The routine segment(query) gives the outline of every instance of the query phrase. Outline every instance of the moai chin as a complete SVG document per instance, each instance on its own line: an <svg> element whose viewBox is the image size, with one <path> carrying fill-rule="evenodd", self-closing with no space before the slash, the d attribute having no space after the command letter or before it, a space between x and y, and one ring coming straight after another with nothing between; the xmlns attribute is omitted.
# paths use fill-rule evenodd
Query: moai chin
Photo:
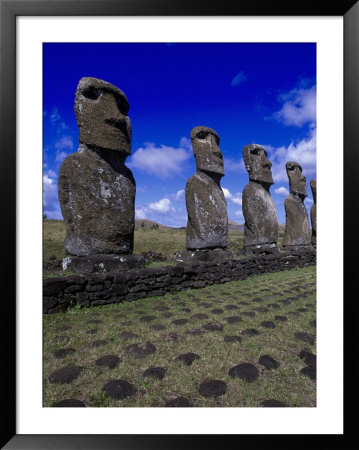
<svg viewBox="0 0 359 450"><path fill-rule="evenodd" d="M273 183L271 168L272 165L268 159L266 150L261 146L257 144L252 144L244 147L242 151L246 169L249 175L249 182L244 188L242 195L242 210L245 221L244 228L244 241L243 243L245 252L272 253L278 252L277 246L278 238L278 223L275 205L270 193L270 187Z"/></svg>
<svg viewBox="0 0 359 450"><path fill-rule="evenodd" d="M307 195L306 179L302 172L302 168L300 164L296 162L286 162L286 169L289 180L290 192L284 203L286 216L286 220L285 231L283 241L283 247L298 246L309 246L311 243L311 236L309 224L308 214L304 204L304 200Z"/></svg>
<svg viewBox="0 0 359 450"><path fill-rule="evenodd" d="M79 147L77 152L68 156L64 161L60 169L58 186L60 204L66 227L65 249L67 254L77 256L106 255L130 255L133 250L134 228L134 207L136 187L132 173L125 165L126 157L131 154L131 122L128 116L129 104L125 94L115 86L105 81L84 76L80 81L77 87L74 106L79 130Z"/></svg>
<svg viewBox="0 0 359 450"><path fill-rule="evenodd" d="M188 215L186 242L187 250L213 250L226 249L228 244L228 228L227 205L224 195L220 185L220 181L224 174L223 158L221 150L218 146L220 140L218 134L211 128L200 126L192 129L191 134L191 138L194 155L196 163L196 173L187 181L185 193L187 211ZM222 252L227 258L230 252L225 255L226 252ZM219 255L220 251L214 254Z"/></svg>
<svg viewBox="0 0 359 450"><path fill-rule="evenodd" d="M317 225L316 218L316 192L317 188L316 179L312 179L310 183L311 188L313 197L314 203L311 208L310 212L312 229L311 242L313 246L316 246Z"/></svg>

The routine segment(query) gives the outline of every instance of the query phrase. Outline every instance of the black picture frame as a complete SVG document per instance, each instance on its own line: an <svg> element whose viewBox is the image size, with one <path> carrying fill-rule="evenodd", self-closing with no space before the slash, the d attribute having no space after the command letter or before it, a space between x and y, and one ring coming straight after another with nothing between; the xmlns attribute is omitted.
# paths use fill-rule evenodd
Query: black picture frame
<svg viewBox="0 0 359 450"><path fill-rule="evenodd" d="M3 214L1 248L2 303L1 316L1 399L2 417L0 446L7 449L101 449L170 449L197 448L205 443L208 447L225 448L234 445L250 443L255 445L257 440L272 439L276 436L252 435L165 435L140 435L16 435L16 226L16 35L16 17L21 16L249 16L342 16L344 21L344 207L346 214L344 224L344 235L355 236L355 219L349 216L355 205L355 195L351 187L358 167L359 117L359 2L355 0L343 0L334 2L307 0L292 2L281 0L242 0L235 2L224 0L220 2L197 0L53 0L0 0L0 162L1 210ZM347 264L344 274L344 282L347 292L351 291L350 284L355 278L355 265ZM351 331L355 315L351 313L351 305L346 305L345 312L346 328ZM347 367L355 367L355 352L344 351ZM355 415L345 421L345 435L353 429ZM351 240L344 241L344 258L352 253ZM296 437L302 442L309 437L304 435ZM333 439L343 436L332 436Z"/></svg>

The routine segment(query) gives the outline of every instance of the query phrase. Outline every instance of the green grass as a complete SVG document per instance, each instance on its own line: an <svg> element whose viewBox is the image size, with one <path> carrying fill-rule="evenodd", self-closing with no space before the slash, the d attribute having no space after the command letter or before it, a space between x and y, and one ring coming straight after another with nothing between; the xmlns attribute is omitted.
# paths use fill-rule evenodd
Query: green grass
<svg viewBox="0 0 359 450"><path fill-rule="evenodd" d="M315 329L311 323L316 317L315 289L316 275L315 266L299 269L253 277L245 280L162 296L142 299L133 302L81 309L75 306L66 312L43 316L43 405L48 408L55 402L68 398L81 399L88 407L151 407L164 406L167 401L176 396L185 396L197 407L258 407L263 400L274 398L291 407L314 407L316 403L316 384L299 371L307 364L297 356L303 348L315 353L315 347L295 338L295 332L306 332L315 336ZM101 389L108 380L125 379L136 387L137 395L120 401L108 397ZM70 384L59 385L50 383L48 377L52 371L68 365L80 366L83 370L79 377ZM244 362L252 363L259 369L260 375L256 381L249 383L237 378L231 378L228 374L229 368ZM199 384L212 379L224 380L228 387L226 394L217 398L203 397L199 392ZM156 347L156 352L142 359L134 359L125 352L126 345L139 342L152 342ZM120 366L112 370L95 366L96 358L110 353L121 358ZM212 320L224 325L223 332L206 332L199 336L186 334L189 329L201 327ZM163 380L145 379L141 373L151 366L163 366L167 371ZM253 337L242 336L242 342L224 343L224 335L240 335L245 328L256 328L261 334ZM189 367L173 360L179 354L193 352L202 357ZM259 364L258 358L265 353L281 363L278 369L269 371ZM54 350L72 346L76 351L62 359L56 359L53 355ZM121 331L129 331L140 335L138 339L123 341L120 336ZM93 340L108 339L107 345L91 349L87 347ZM269 308L269 312L261 313L255 309L272 303L279 304L279 309ZM172 317L163 317L163 313L153 308L160 304L168 307ZM177 333L184 338L176 343L164 338L171 332ZM233 315L239 315L243 322L228 324L224 318ZM202 321L191 319L191 315L202 312L208 315L208 319ZM261 321L274 321L276 329L267 329L261 326ZM178 327L171 322L176 318L186 318L189 322ZM140 317L153 314L157 319L148 323L141 322ZM166 330L154 331L150 326L156 323L165 326ZM285 305L279 301L295 296L290 305ZM282 323L275 319L277 315L286 316L288 320ZM221 308L225 312L216 315L210 311L215 308ZM229 305L236 305L240 308L232 311L224 308ZM72 327L65 332L58 329L64 325ZM87 334L88 329L97 328L96 334ZM254 318L243 314L249 311L255 312ZM251 301L258 296L264 301L259 303ZM87 323L94 319L102 321L97 324ZM171 251L170 240L164 247ZM201 302L210 303L210 307L202 306ZM183 307L190 308L190 312L181 311ZM68 342L63 342L59 336L65 336ZM302 313L297 308L306 308ZM296 315L287 314L292 310ZM123 318L115 317L121 313ZM154 251L163 251L153 247Z"/></svg>

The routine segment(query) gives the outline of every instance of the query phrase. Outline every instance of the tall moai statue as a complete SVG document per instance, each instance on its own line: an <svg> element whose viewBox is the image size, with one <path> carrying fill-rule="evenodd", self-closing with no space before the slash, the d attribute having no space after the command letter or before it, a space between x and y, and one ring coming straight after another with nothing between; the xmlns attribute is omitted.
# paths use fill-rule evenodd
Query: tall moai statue
<svg viewBox="0 0 359 450"><path fill-rule="evenodd" d="M227 203L219 182L224 175L224 169L222 152L218 146L220 141L218 134L211 128L200 126L192 129L190 134L196 165L196 173L186 182L185 197L188 216L186 240L186 247L188 251L177 254L177 259L186 261L227 259L233 256L231 252L227 250L228 240L228 228Z"/></svg>
<svg viewBox="0 0 359 450"><path fill-rule="evenodd" d="M296 162L286 162L286 169L289 180L290 192L284 203L286 216L286 220L285 231L283 241L283 247L296 247L311 246L311 235L307 210L304 204L304 200L307 195L306 179L302 172L302 168L300 164Z"/></svg>
<svg viewBox="0 0 359 450"><path fill-rule="evenodd" d="M249 182L244 188L242 195L242 210L245 221L244 228L244 251L247 253L276 253L279 251L277 247L278 237L278 223L275 205L270 193L270 187L273 183L271 168L272 164L267 158L267 152L263 147L257 144L252 144L244 147L242 151L246 169L249 175Z"/></svg>
<svg viewBox="0 0 359 450"><path fill-rule="evenodd" d="M311 242L313 246L316 246L317 227L316 214L316 192L317 188L316 183L316 179L312 179L310 183L311 188L313 197L314 203L311 208L310 212L312 229Z"/></svg>
<svg viewBox="0 0 359 450"><path fill-rule="evenodd" d="M73 255L64 260L63 267L81 271L95 271L118 270L134 267L143 266L143 256L131 255L133 250L135 221L134 210L136 187L132 173L125 165L125 160L131 153L131 122L128 116L129 104L125 94L115 86L105 81L84 76L79 82L76 90L74 107L79 130L79 147L77 152L68 156L64 161L59 171L58 192L60 204L66 227L65 249L68 255Z"/></svg>

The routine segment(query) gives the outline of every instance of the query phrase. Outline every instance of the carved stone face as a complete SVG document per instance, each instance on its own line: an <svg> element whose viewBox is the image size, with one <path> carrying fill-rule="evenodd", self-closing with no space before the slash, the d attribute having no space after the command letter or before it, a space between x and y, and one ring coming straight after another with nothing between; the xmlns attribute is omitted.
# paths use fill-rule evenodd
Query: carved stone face
<svg viewBox="0 0 359 450"><path fill-rule="evenodd" d="M102 148L122 152L127 156L131 154L131 122L128 116L129 104L125 94L119 89L113 85L102 80L88 77L84 77L80 81L77 87L75 98L75 104L74 108L76 113L79 130L79 138L80 142Z"/></svg>
<svg viewBox="0 0 359 450"><path fill-rule="evenodd" d="M244 147L242 151L245 165L247 172L248 170L249 177L251 181L256 181L269 184L273 184L273 180L271 170L272 163L267 159L267 153L265 149L261 146L256 144L252 144Z"/></svg>
<svg viewBox="0 0 359 450"><path fill-rule="evenodd" d="M286 162L286 169L289 180L290 190L291 193L298 194L302 195L306 197L307 195L306 179L304 175L302 175L302 168L299 163L295 162Z"/></svg>
<svg viewBox="0 0 359 450"><path fill-rule="evenodd" d="M310 184L312 192L314 203L316 203L316 192L317 188L316 183L316 179L312 179L314 180L311 180Z"/></svg>
<svg viewBox="0 0 359 450"><path fill-rule="evenodd" d="M223 158L222 153L219 147L219 136L214 130L207 127L194 127L191 132L191 138L194 155L195 157L197 170L215 173L224 176L224 171Z"/></svg>

